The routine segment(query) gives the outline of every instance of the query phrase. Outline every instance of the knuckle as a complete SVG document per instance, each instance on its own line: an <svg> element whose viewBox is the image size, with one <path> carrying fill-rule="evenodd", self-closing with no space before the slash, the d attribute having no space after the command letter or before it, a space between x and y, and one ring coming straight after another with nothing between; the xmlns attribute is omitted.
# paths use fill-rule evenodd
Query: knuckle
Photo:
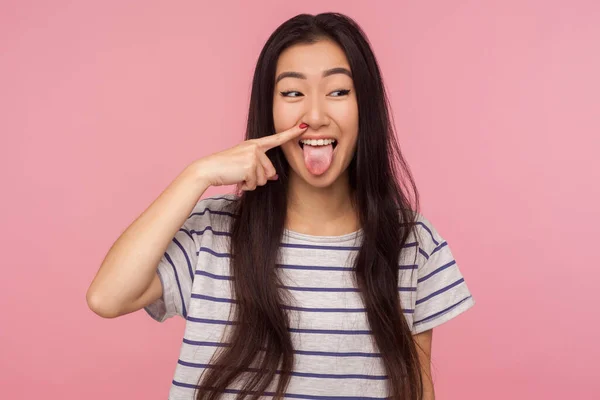
<svg viewBox="0 0 600 400"><path fill-rule="evenodd" d="M250 163L254 164L256 159L257 159L257 151L255 150L250 150L246 155L247 159Z"/></svg>
<svg viewBox="0 0 600 400"><path fill-rule="evenodd" d="M251 173L255 168L255 159L254 157L250 157L245 160L244 169L246 172L247 173Z"/></svg>
<svg viewBox="0 0 600 400"><path fill-rule="evenodd" d="M253 141L249 143L249 147L252 151L256 151L260 149L260 146L258 142L254 141Z"/></svg>

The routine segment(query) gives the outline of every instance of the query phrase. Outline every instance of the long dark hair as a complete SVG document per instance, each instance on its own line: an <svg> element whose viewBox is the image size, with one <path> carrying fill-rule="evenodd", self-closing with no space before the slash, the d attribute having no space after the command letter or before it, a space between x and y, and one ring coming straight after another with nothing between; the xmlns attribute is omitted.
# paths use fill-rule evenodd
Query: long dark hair
<svg viewBox="0 0 600 400"><path fill-rule="evenodd" d="M414 226L419 206L416 186L396 140L389 110L389 104L378 65L365 34L353 19L338 13L325 13L314 16L306 14L297 15L284 23L270 36L258 58L253 80L245 140L262 137L274 133L273 98L277 60L284 49L296 44L311 44L323 39L332 40L343 49L350 65L358 104L359 122L357 150L348 168L352 199L358 210L364 240L355 260L355 280L364 302L369 324L388 376L389 396L393 399L417 400L422 398L421 371L416 347L409 327L403 315L398 290L400 252ZM280 147L276 147L267 153L280 177L251 191L238 192L239 199L231 204L236 215L231 227L231 245L232 287L235 299L229 344L215 353L210 368L204 370L197 388L197 399L215 400L234 382L243 386L237 399L258 399L268 388L275 376L279 375L274 398L283 398L293 366L293 345L288 329L288 317L283 307L285 293L281 290L276 268L287 212L287 187L290 167Z"/></svg>

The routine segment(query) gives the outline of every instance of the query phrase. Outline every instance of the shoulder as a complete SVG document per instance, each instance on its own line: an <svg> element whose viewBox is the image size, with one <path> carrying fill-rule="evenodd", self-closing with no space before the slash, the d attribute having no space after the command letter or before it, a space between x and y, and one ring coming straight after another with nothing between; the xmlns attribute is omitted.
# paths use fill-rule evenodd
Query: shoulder
<svg viewBox="0 0 600 400"><path fill-rule="evenodd" d="M401 253L401 257L403 261L411 260L410 264L417 265L421 267L428 262L431 256L438 253L446 253L448 245L444 237L437 228L435 224L427 217L420 212L413 211L411 228L404 246L406 250Z"/></svg>
<svg viewBox="0 0 600 400"><path fill-rule="evenodd" d="M418 247L428 255L430 255L442 247L447 246L447 243L445 239L435 226L432 221L420 213L416 213L414 234L416 235L415 241L418 243Z"/></svg>
<svg viewBox="0 0 600 400"><path fill-rule="evenodd" d="M433 328L455 317L473 306L475 302L451 249L447 241L430 220L422 215L418 215L415 228L416 233L419 238L417 272L414 283L415 290L412 334L417 334Z"/></svg>

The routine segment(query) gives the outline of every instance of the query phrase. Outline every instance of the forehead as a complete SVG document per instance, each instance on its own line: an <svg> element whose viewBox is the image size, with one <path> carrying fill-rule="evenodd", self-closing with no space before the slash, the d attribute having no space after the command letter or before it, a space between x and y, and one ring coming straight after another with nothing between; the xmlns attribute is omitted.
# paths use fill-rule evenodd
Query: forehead
<svg viewBox="0 0 600 400"><path fill-rule="evenodd" d="M297 44L288 48L281 53L277 63L276 74L287 71L301 72L307 75L310 80L311 76L320 77L323 71L336 67L345 67L350 70L350 67L345 54L339 45L329 40L322 40L312 44Z"/></svg>

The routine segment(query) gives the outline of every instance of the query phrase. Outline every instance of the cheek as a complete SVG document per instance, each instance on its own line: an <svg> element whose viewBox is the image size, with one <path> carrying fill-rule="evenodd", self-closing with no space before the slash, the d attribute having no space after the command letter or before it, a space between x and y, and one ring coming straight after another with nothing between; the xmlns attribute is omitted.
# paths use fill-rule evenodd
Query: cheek
<svg viewBox="0 0 600 400"><path fill-rule="evenodd" d="M350 101L346 102L340 102L340 104L334 104L331 109L330 114L334 117L342 131L350 133L356 131L358 128L358 110L357 105L355 101Z"/></svg>
<svg viewBox="0 0 600 400"><path fill-rule="evenodd" d="M294 116L290 109L282 102L274 98L273 109L273 119L276 133L282 131L295 123Z"/></svg>
<svg viewBox="0 0 600 400"><path fill-rule="evenodd" d="M295 154L294 146L298 146L295 142L291 141L280 146L282 151L283 152L285 157L289 164L294 164L294 160Z"/></svg>
<svg viewBox="0 0 600 400"><path fill-rule="evenodd" d="M280 118L281 120L281 108L276 101L274 101L273 106L273 119L276 130L277 131L278 131L277 127L281 125Z"/></svg>

